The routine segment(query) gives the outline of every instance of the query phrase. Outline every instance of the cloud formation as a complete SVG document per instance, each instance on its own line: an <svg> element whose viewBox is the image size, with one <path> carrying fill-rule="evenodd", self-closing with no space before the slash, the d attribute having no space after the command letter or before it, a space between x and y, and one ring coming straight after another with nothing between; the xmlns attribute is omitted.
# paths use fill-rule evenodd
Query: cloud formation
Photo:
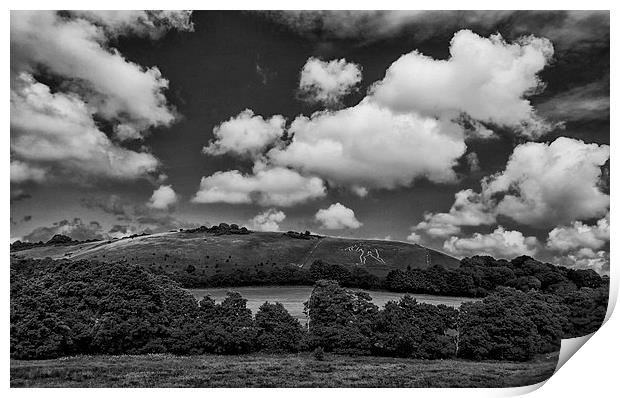
<svg viewBox="0 0 620 398"><path fill-rule="evenodd" d="M450 254L461 257L475 255L489 255L498 258L513 258L522 255L534 256L537 253L539 246L537 238L533 236L526 237L519 231L513 231L505 230L502 226L498 226L491 234L474 233L471 237L458 237L454 236L444 242L443 247Z"/></svg>
<svg viewBox="0 0 620 398"><path fill-rule="evenodd" d="M604 215L609 207L609 196L601 191L598 184L602 174L601 168L609 158L609 145L587 144L582 141L564 137L560 137L550 144L530 142L519 145L515 148L507 163L505 170L488 178L483 185L482 195L488 198L503 196L496 204L497 212L523 224L540 227L560 225Z"/></svg>
<svg viewBox="0 0 620 398"><path fill-rule="evenodd" d="M55 234L60 234L68 236L75 240L87 240L94 239L98 240L105 239L100 222L92 221L88 223L84 223L80 218L74 218L72 221L64 220L56 222L49 226L44 226L36 228L30 233L26 235L22 238L23 241L34 242L42 241L45 242L52 238Z"/></svg>
<svg viewBox="0 0 620 398"><path fill-rule="evenodd" d="M315 215L315 219L320 223L322 228L331 230L342 229L356 229L364 225L356 219L354 211L339 203L331 204L327 209L319 209Z"/></svg>
<svg viewBox="0 0 620 398"><path fill-rule="evenodd" d="M40 182L45 181L47 171L45 169L30 165L24 162L17 160L15 160L10 162L10 181L14 183L20 183L29 181Z"/></svg>
<svg viewBox="0 0 620 398"><path fill-rule="evenodd" d="M360 83L362 79L362 73L361 66L348 62L344 59L336 59L328 61L324 61L314 57L310 57L306 62L301 71L299 85L299 91L301 98L312 103L319 103L328 106L334 106L340 104L342 98L354 90L356 85Z"/></svg>
<svg viewBox="0 0 620 398"><path fill-rule="evenodd" d="M162 185L154 191L152 195L147 204L147 207L154 209L162 210L166 210L175 205L178 201L178 196L175 192L170 185Z"/></svg>
<svg viewBox="0 0 620 398"><path fill-rule="evenodd" d="M482 179L480 194L470 189L460 191L455 194L455 202L448 213L428 213L415 228L435 237L443 237L459 233L461 226L494 225L498 216L506 216L521 224L539 228L553 227L602 216L608 212L610 200L609 195L601 190L600 185L602 174L601 169L609 158L609 145L587 144L582 141L564 137L560 137L551 143L528 142L515 147L504 170Z"/></svg>
<svg viewBox="0 0 620 398"><path fill-rule="evenodd" d="M416 230L423 231L432 237L446 237L452 235L459 234L461 226L475 226L493 224L496 220L495 212L485 202L481 195L470 189L458 191L455 195L455 200L448 213L426 213L422 222L418 223L415 227Z"/></svg>
<svg viewBox="0 0 620 398"><path fill-rule="evenodd" d="M156 67L144 67L127 60L112 45L119 35L131 34L156 39L169 29L191 30L188 12L135 12L131 11L103 12L93 11L61 13L54 11L11 11L11 152L15 159L24 162L30 167L45 167L64 177L78 175L84 180L83 176L128 179L142 177L154 171L159 165L158 159L146 152L130 150L113 141L100 129L95 119L104 120L113 128L116 140L141 139L151 127L168 126L176 119L176 113L164 95L169 83ZM38 76L46 76L48 81L62 81L62 83L41 83Z"/></svg>
<svg viewBox="0 0 620 398"><path fill-rule="evenodd" d="M214 203L247 204L255 202L263 206L290 206L310 200L325 196L326 189L322 180L317 177L306 177L293 170L282 167L266 167L256 164L252 174L243 174L237 170L223 171L217 172L208 177L202 177L198 191L191 201L195 203Z"/></svg>
<svg viewBox="0 0 620 398"><path fill-rule="evenodd" d="M203 153L213 155L221 155L225 153L230 153L241 156L247 155L255 157L262 152L271 144L282 136L284 132L285 120L283 116L279 115L275 115L265 120L261 115L254 115L252 110L246 109L237 115L215 127L213 133L215 140L209 143L209 145L203 148Z"/></svg>
<svg viewBox="0 0 620 398"><path fill-rule="evenodd" d="M279 230L279 225L286 217L285 213L279 210L271 208L258 214L250 220L250 227L252 230L274 232Z"/></svg>
<svg viewBox="0 0 620 398"><path fill-rule="evenodd" d="M585 248L593 250L599 249L609 242L610 236L609 213L604 217L597 221L596 225L587 225L580 221L575 221L569 226L563 226L557 227L549 232L546 246L551 250L563 253L574 250Z"/></svg>
<svg viewBox="0 0 620 398"><path fill-rule="evenodd" d="M468 30L462 30L454 34L450 44L450 57L446 60L436 60L414 51L402 56L389 67L383 80L374 84L371 90L373 100L400 112L417 112L429 116L454 118L464 112L476 120L514 128L529 136L537 136L545 132L542 121L535 115L532 105L525 97L538 91L542 84L537 74L547 65L553 54L553 46L549 40L532 36L524 37L509 45L498 33L485 39Z"/></svg>
<svg viewBox="0 0 620 398"><path fill-rule="evenodd" d="M452 168L463 154L466 148L462 132L455 123L422 117L414 113L398 115L389 109L367 101L363 101L356 106L336 111L317 112L310 117L300 116L293 121L288 132L294 135L288 147L270 149L267 155L273 163L298 169L304 172L319 176L335 184L355 188L392 188L411 185L416 178L425 178L438 183L453 182L456 177Z"/></svg>
<svg viewBox="0 0 620 398"><path fill-rule="evenodd" d="M609 40L610 11L521 11L499 10L436 11L430 10L399 10L313 11L290 10L284 11L266 12L270 18L287 26L303 35L327 40L334 39L344 39L362 42L369 42L405 35L421 40L442 35L472 26L478 29L498 31L510 36L518 36L534 32L538 35L547 37L563 50L587 44L597 40Z"/></svg>

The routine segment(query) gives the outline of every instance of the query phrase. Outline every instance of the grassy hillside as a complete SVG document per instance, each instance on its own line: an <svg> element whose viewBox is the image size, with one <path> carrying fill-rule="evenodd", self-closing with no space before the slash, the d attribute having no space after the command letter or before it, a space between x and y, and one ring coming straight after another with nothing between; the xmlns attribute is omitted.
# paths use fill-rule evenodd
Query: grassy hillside
<svg viewBox="0 0 620 398"><path fill-rule="evenodd" d="M309 239L297 239L281 233L255 232L245 235L219 235L209 232L168 232L129 239L83 243L75 245L55 245L38 247L13 253L13 255L33 258L78 259L87 259L107 262L126 261L174 276L187 273L188 267L193 267L192 275L204 277L237 269L268 269L272 267L292 266L307 268L316 259L351 267L359 266L382 278L391 270L399 268L424 268L430 265L440 264L448 268L458 267L458 260L441 253L413 244L389 241L349 239L313 236Z"/></svg>
<svg viewBox="0 0 620 398"><path fill-rule="evenodd" d="M460 387L514 387L535 384L552 377L558 357L542 358L530 362L440 360L422 360L376 357L355 357L327 354L324 361L316 361L309 353L276 355L260 354L237 356L219 356L215 355L183 357L169 355L111 356L82 356L49 360L34 360L30 361L10 360L10 387Z"/></svg>

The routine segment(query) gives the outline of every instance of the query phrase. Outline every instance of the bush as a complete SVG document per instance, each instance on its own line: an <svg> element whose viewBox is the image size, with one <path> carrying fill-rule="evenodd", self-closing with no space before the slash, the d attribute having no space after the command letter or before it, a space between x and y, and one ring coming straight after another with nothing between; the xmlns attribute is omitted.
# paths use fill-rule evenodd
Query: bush
<svg viewBox="0 0 620 398"><path fill-rule="evenodd" d="M318 361L323 361L324 359L325 354L323 348L321 347L317 347L313 352L313 357Z"/></svg>

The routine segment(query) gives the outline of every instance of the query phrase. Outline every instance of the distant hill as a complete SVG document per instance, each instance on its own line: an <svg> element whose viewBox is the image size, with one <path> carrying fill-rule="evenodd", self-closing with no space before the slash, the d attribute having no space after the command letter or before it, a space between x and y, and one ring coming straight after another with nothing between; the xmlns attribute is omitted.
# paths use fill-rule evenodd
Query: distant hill
<svg viewBox="0 0 620 398"><path fill-rule="evenodd" d="M193 276L204 278L214 274L246 269L269 269L275 267L297 267L306 269L316 260L343 265L347 267L361 267L377 277L384 277L391 269L424 268L438 264L448 268L457 268L460 260L419 245L393 241L353 239L275 232L256 232L241 234L218 234L211 231L195 230L179 232L169 232L108 241L80 242L76 244L43 245L11 253L13 257L68 259L87 259L108 262L125 261L173 276L183 276L177 280Z"/></svg>

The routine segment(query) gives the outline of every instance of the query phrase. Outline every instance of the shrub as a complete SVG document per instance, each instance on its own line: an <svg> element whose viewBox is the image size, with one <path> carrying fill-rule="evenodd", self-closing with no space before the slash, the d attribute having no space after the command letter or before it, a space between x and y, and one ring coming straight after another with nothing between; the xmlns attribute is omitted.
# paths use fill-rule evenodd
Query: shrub
<svg viewBox="0 0 620 398"><path fill-rule="evenodd" d="M318 361L323 361L324 359L325 354L323 348L321 347L317 347L313 352L313 357Z"/></svg>

